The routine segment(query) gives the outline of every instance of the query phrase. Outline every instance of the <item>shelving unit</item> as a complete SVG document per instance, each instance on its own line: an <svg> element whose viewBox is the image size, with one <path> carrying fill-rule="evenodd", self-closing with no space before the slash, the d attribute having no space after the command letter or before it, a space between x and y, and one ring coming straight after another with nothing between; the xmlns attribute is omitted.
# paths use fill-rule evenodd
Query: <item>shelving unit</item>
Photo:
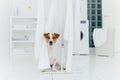
<svg viewBox="0 0 120 80"><path fill-rule="evenodd" d="M34 51L35 34L37 23L37 18L33 17L25 17L11 16L10 19L10 54L32 54Z"/></svg>

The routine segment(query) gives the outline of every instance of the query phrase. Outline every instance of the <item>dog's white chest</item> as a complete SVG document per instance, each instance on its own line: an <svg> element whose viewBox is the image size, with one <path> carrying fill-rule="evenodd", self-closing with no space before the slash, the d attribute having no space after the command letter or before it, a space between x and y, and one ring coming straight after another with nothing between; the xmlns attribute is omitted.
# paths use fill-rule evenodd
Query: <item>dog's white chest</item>
<svg viewBox="0 0 120 80"><path fill-rule="evenodd" d="M57 58L56 59L56 54L53 47L48 47L48 54L50 62L50 64L53 64L54 62Z"/></svg>

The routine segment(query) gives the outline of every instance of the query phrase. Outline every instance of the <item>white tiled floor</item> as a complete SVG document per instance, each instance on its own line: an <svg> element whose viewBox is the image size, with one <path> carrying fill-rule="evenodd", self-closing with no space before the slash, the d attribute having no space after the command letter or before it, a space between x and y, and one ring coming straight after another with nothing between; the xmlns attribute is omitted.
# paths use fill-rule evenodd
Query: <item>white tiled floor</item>
<svg viewBox="0 0 120 80"><path fill-rule="evenodd" d="M73 64L72 66L73 68L71 73L42 73L37 69L37 65L33 55L16 55L12 56L10 60L11 60L10 67L9 79L7 80L120 80L120 55L118 55L111 57L105 57L90 55L73 56Z"/></svg>

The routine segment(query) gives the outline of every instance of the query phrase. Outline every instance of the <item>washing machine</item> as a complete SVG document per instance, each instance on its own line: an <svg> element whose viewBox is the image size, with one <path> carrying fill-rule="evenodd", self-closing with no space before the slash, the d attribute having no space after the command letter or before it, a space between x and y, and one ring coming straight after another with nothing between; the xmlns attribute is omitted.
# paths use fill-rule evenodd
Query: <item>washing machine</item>
<svg viewBox="0 0 120 80"><path fill-rule="evenodd" d="M80 8L80 19L79 32L78 30L79 34L80 35L76 34L75 34L77 38L78 36L78 39L74 42L77 44L74 44L78 46L75 46L74 54L77 55L83 55L81 54L85 55L89 54L89 24L87 23L89 23L87 19L87 0L80 0L80 5L81 3Z"/></svg>
<svg viewBox="0 0 120 80"><path fill-rule="evenodd" d="M81 54L85 55L89 54L89 29L88 20L81 20L80 23L80 53L78 54L80 54L83 55Z"/></svg>
<svg viewBox="0 0 120 80"><path fill-rule="evenodd" d="M81 15L80 26L80 53L78 54L89 54L89 24L87 23L89 23L87 19L87 0L80 0L81 2L81 6L80 11Z"/></svg>

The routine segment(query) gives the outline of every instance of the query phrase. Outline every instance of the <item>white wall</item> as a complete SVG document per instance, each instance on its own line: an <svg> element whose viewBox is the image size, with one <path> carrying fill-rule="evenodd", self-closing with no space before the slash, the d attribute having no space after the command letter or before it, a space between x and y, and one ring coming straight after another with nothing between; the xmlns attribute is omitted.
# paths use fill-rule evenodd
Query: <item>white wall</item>
<svg viewBox="0 0 120 80"><path fill-rule="evenodd" d="M31 17L35 16L36 18L37 14L38 4L38 0L13 0L12 3L12 8L13 6L12 13L15 15L13 16L17 16L14 14L16 14L15 10L17 10L18 16L33 16ZM30 7L32 8L29 8Z"/></svg>
<svg viewBox="0 0 120 80"><path fill-rule="evenodd" d="M115 48L116 52L119 52L120 54L120 0L116 0L116 4L117 10L116 8L117 12L115 13L117 17L117 19L116 17L117 21L116 32L116 41Z"/></svg>
<svg viewBox="0 0 120 80"><path fill-rule="evenodd" d="M8 60L9 58L8 59L9 55L9 17L11 14L10 10L11 12L11 0L0 0L0 80L5 80L6 77L7 79L8 71Z"/></svg>
<svg viewBox="0 0 120 80"><path fill-rule="evenodd" d="M120 53L120 8L119 10L120 6L120 3L119 5L120 1L119 0L115 0L116 4L115 2L116 9L115 10L117 11L113 12L116 17L114 18L117 18L113 21L116 21L116 26L115 24L116 28L115 26L116 30L115 41L115 51L119 53Z"/></svg>
<svg viewBox="0 0 120 80"><path fill-rule="evenodd" d="M103 27L110 28L114 28L116 30L115 35L116 33L115 38L115 52L120 52L120 35L117 34L120 34L120 24L119 26L118 21L120 21L120 16L119 18L120 15L118 15L119 6L118 8L119 3L118 5L119 1L118 3L119 0L102 0L103 4L102 2L103 6Z"/></svg>
<svg viewBox="0 0 120 80"><path fill-rule="evenodd" d="M116 23L117 19L117 13L116 15L117 11L117 7L116 4L117 4L116 0L102 0L103 4L102 2L103 8L102 6L103 12L103 23L105 27L112 28L116 28L117 24L116 25L117 21Z"/></svg>

